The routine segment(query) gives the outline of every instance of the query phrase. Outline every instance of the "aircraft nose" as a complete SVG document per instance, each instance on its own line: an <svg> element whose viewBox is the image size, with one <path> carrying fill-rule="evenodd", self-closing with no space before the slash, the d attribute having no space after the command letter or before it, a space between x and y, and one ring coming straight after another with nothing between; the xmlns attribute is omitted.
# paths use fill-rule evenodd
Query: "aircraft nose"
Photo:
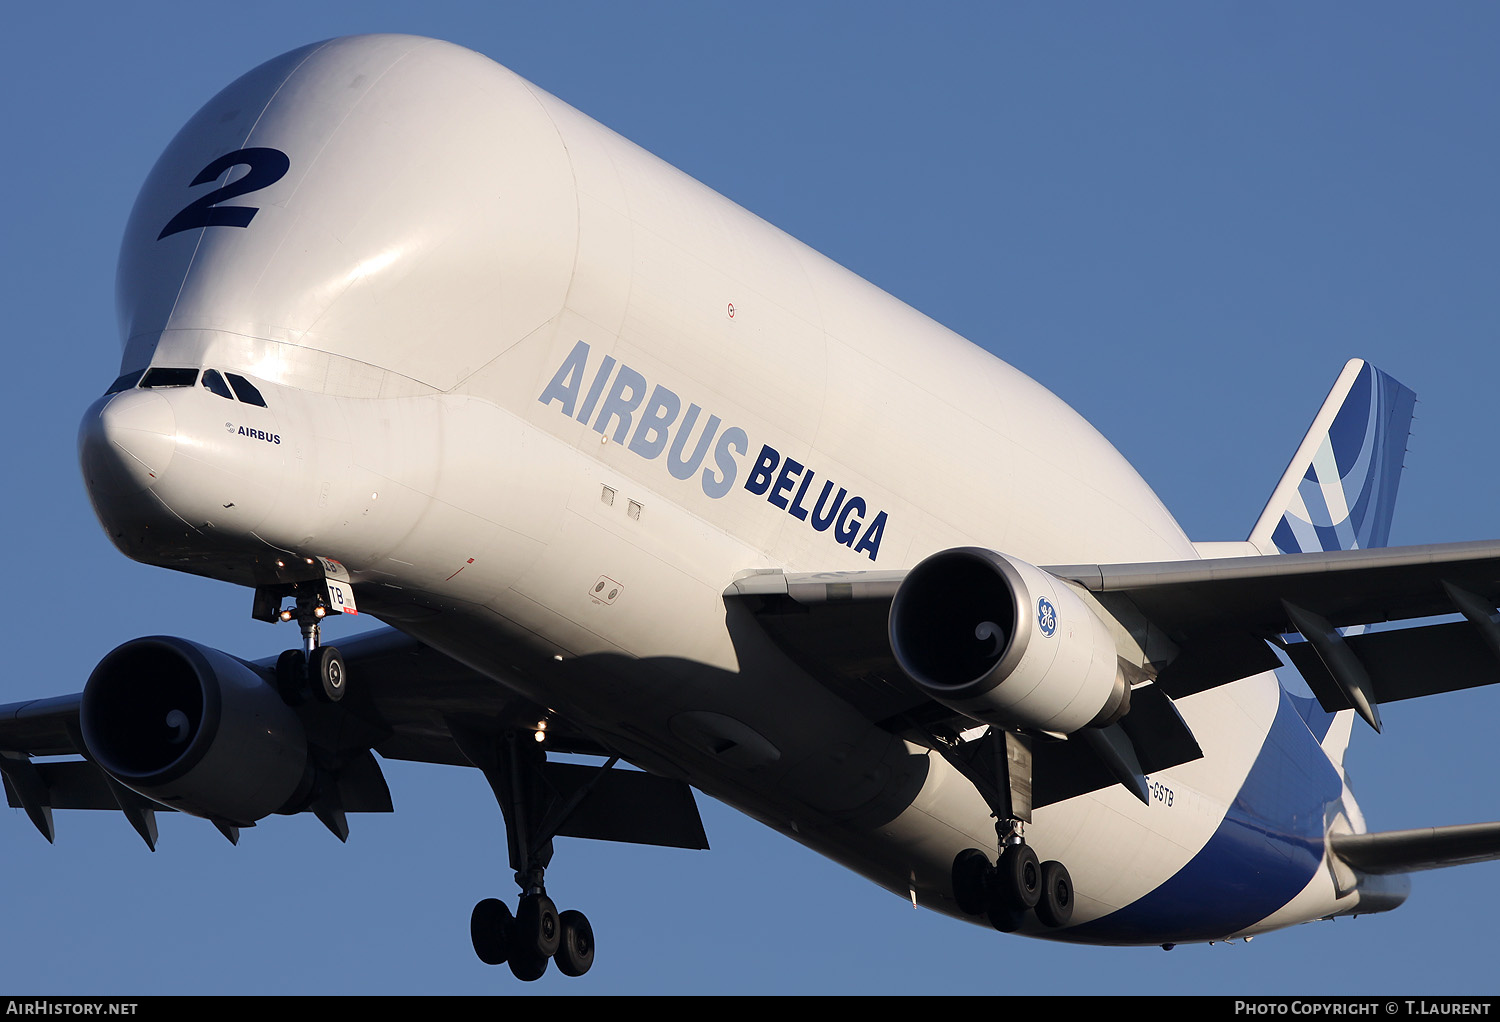
<svg viewBox="0 0 1500 1022"><path fill-rule="evenodd" d="M87 486L95 498L131 495L154 486L167 469L176 449L177 422L171 403L162 395L149 390L133 389L102 399L88 410L80 426L79 441L80 461Z"/></svg>

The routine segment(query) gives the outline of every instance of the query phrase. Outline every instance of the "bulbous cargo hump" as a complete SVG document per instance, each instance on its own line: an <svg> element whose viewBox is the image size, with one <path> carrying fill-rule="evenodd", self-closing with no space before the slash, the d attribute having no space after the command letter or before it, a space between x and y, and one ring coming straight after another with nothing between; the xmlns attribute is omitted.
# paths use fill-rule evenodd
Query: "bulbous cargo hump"
<svg viewBox="0 0 1500 1022"><path fill-rule="evenodd" d="M462 389L628 473L649 443L604 448L589 425L539 398L579 342L603 364L639 380L600 404L622 415L646 400L646 381L719 418L736 441L717 477L746 479L768 453L791 452L792 462L889 512L879 563L909 563L946 546L974 543L1040 564L1192 556L1188 540L1133 468L1070 407L1025 375L482 55L434 40L395 35L344 38L293 51L250 72L212 99L179 133L148 177L126 229L117 284L127 372L148 364L216 365L294 388L366 398ZM782 545L784 521L753 505L716 503L725 493L674 496L780 563L822 569L842 553L811 526ZM874 561L878 545L864 533L847 555Z"/></svg>
<svg viewBox="0 0 1500 1022"><path fill-rule="evenodd" d="M271 60L235 81L206 104L175 137L146 179L125 231L117 277L117 308L130 369L147 363L164 335L253 339L257 371L264 379L283 379L276 351L292 345L370 363L444 391L559 313L565 299L573 261L577 206L566 151L536 95L525 81L480 54L446 43L407 35L349 37L311 45Z"/></svg>

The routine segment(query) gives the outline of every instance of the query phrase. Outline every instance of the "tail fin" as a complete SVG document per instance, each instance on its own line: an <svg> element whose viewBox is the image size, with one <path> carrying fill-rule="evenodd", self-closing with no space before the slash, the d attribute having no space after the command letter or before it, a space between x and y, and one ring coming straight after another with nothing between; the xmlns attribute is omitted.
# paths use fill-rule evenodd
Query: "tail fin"
<svg viewBox="0 0 1500 1022"><path fill-rule="evenodd" d="M1297 450L1250 535L1250 543L1266 554L1378 548L1387 544L1415 403L1415 394L1393 378L1359 358L1347 362ZM1354 711L1325 712L1300 678L1282 676L1283 685L1309 729L1317 736L1330 760L1340 767L1347 749ZM1345 632L1363 631L1362 625Z"/></svg>
<svg viewBox="0 0 1500 1022"><path fill-rule="evenodd" d="M1352 359L1345 365L1251 533L1248 540L1264 553L1288 553L1372 548L1386 546L1415 403L1415 393L1362 359Z"/></svg>

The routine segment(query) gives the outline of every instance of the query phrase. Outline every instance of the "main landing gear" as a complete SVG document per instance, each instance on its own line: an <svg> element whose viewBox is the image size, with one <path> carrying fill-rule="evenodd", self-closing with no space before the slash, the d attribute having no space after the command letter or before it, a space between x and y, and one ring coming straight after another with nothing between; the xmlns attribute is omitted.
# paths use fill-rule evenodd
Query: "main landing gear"
<svg viewBox="0 0 1500 1022"><path fill-rule="evenodd" d="M560 807L550 804L542 770L546 755L531 731L509 730L496 737L466 729L450 719L448 728L466 757L482 770L496 795L505 820L510 863L521 892L514 912L499 898L486 898L475 905L470 918L471 938L476 955L488 965L508 964L514 976L524 981L538 980L552 961L567 976L582 976L592 967L595 951L594 933L584 913L575 910L559 911L545 890L545 871L552 855L552 836L589 789L580 790L569 803ZM600 776L617 761L611 758Z"/></svg>
<svg viewBox="0 0 1500 1022"><path fill-rule="evenodd" d="M1044 925L1053 928L1065 926L1072 919L1073 889L1069 873L1063 863L1053 860L1040 862L1034 850L1026 844L1016 828L1008 828L1011 834L1002 836L1002 853L993 865L984 851L974 848L965 849L956 856L952 869L952 882L955 899L965 914L986 916L993 927L1002 932L1013 932L1020 927L1027 911L1033 911Z"/></svg>
<svg viewBox="0 0 1500 1022"><path fill-rule="evenodd" d="M1030 911L1048 928L1064 927L1071 921L1074 893L1070 874L1060 861L1042 861L1025 841L1022 828L1031 818L1032 756L1030 739L1021 733L992 729L980 739L964 743L936 744L947 761L972 782L989 807L996 821L999 857L992 863L986 853L976 848L965 849L954 858L951 880L955 901L965 914L987 917L993 928L1007 933L1019 929Z"/></svg>
<svg viewBox="0 0 1500 1022"><path fill-rule="evenodd" d="M555 962L560 972L568 976L582 976L593 965L594 939L591 925L584 914L573 909L559 913L544 892L521 895L517 911L514 915L504 902L494 898L482 900L474 907L470 921L471 938L476 954L486 965L508 963L514 976L524 981L538 980L545 972L549 958Z"/></svg>

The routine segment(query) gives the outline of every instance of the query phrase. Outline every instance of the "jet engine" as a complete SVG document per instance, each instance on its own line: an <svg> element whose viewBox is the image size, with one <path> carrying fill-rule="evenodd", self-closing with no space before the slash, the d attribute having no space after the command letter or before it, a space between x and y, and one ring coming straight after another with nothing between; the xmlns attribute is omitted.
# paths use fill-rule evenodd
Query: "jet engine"
<svg viewBox="0 0 1500 1022"><path fill-rule="evenodd" d="M1129 709L1129 688L1119 668L1116 646L1106 625L1078 593L1056 577L1027 562L989 549L954 548L928 557L909 572L895 593L889 617L890 642L898 664L931 698L975 720L1005 727L1025 727L1064 733L1111 724Z"/></svg>
<svg viewBox="0 0 1500 1022"><path fill-rule="evenodd" d="M83 693L79 722L89 755L101 768L133 791L183 812L244 826L280 810L297 807L311 792L313 777L306 736L299 718L268 681L245 663L222 652L178 637L149 637L129 641L107 654L91 674Z"/></svg>

